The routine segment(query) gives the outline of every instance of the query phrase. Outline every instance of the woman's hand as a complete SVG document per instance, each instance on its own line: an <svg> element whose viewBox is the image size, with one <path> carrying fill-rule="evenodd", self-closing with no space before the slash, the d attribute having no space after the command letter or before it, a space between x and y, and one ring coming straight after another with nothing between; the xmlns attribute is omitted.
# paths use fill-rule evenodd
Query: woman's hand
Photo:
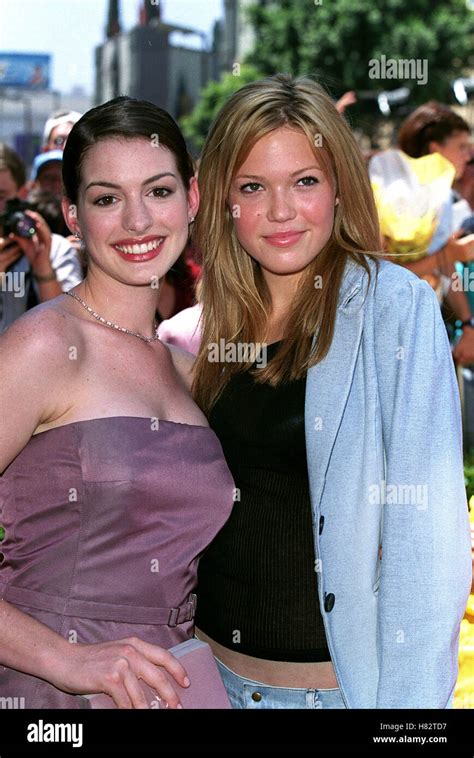
<svg viewBox="0 0 474 758"><path fill-rule="evenodd" d="M471 366L474 362L474 328L466 327L461 337L455 346L452 352L454 360L462 366Z"/></svg>
<svg viewBox="0 0 474 758"><path fill-rule="evenodd" d="M453 263L457 261L467 263L474 260L474 234L470 234L460 238L459 235L463 233L461 229L452 235L446 244L445 249L446 256L449 262Z"/></svg>
<svg viewBox="0 0 474 758"><path fill-rule="evenodd" d="M165 649L148 643L135 637L120 640L95 644L67 643L69 650L65 653L63 648L59 654L60 665L53 667L59 674L48 678L53 685L64 691L76 694L104 693L111 696L119 709L146 709L151 707L146 698L139 680L141 679L157 693L158 698L164 702L161 707L182 708L178 695L165 674L165 668L183 688L189 685L189 680L183 667L173 655Z"/></svg>
<svg viewBox="0 0 474 758"><path fill-rule="evenodd" d="M357 102L357 97L354 91L346 91L341 97L335 104L335 106L339 113L344 113L345 109L349 106Z"/></svg>

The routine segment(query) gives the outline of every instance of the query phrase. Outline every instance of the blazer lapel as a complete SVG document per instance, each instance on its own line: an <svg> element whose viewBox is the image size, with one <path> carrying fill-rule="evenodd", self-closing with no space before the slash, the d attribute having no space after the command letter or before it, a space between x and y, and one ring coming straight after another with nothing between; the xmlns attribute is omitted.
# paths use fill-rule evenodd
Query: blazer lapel
<svg viewBox="0 0 474 758"><path fill-rule="evenodd" d="M324 484L329 460L350 389L363 328L363 296L366 288L362 286L367 276L364 268L348 260L341 286L333 341L326 357L308 370L306 384L305 407L305 426L306 450L311 497L314 514L318 511Z"/></svg>

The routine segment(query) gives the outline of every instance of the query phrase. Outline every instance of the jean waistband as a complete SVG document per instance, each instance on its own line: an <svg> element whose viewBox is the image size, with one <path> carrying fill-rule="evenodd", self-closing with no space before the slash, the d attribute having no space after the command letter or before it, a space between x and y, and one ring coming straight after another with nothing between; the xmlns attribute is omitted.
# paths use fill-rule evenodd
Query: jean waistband
<svg viewBox="0 0 474 758"><path fill-rule="evenodd" d="M195 614L197 598L196 593L190 593L188 600L185 604L172 608L165 608L146 606L132 606L71 599L49 594L12 585L6 585L0 582L0 597L14 604L54 613L59 615L128 623L165 625L172 627L193 619Z"/></svg>
<svg viewBox="0 0 474 758"><path fill-rule="evenodd" d="M240 680L241 682L256 685L261 688L263 687L278 690L291 690L304 692L308 691L333 692L338 691L339 687L330 688L308 687L293 687L272 685L261 681L251 679L245 676L240 675L231 669L219 659L214 655L217 665L222 667L234 677Z"/></svg>

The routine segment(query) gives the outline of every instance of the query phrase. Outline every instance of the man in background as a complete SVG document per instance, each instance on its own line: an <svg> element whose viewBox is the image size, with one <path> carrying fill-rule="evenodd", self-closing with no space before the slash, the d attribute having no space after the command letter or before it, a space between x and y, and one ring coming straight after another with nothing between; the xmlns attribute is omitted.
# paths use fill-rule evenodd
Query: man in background
<svg viewBox="0 0 474 758"><path fill-rule="evenodd" d="M38 189L49 192L61 200L62 193L62 165L63 151L58 149L41 153L36 156L33 162L31 177L30 189Z"/></svg>

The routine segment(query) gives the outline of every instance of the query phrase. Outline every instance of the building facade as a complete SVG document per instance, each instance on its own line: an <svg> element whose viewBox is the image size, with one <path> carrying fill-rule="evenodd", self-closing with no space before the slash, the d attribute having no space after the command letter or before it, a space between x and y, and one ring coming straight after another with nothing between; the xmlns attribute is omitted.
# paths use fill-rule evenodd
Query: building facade
<svg viewBox="0 0 474 758"><path fill-rule="evenodd" d="M127 95L152 102L168 111L177 119L194 109L201 90L213 75L213 52L208 50L203 35L187 27L162 23L159 13L151 10L158 7L146 2L141 10L138 24L128 32L120 33L120 24L109 24L113 31L107 40L95 49L96 81L94 101L98 104L120 95ZM182 37L200 35L200 49L195 49L172 41L177 34Z"/></svg>

